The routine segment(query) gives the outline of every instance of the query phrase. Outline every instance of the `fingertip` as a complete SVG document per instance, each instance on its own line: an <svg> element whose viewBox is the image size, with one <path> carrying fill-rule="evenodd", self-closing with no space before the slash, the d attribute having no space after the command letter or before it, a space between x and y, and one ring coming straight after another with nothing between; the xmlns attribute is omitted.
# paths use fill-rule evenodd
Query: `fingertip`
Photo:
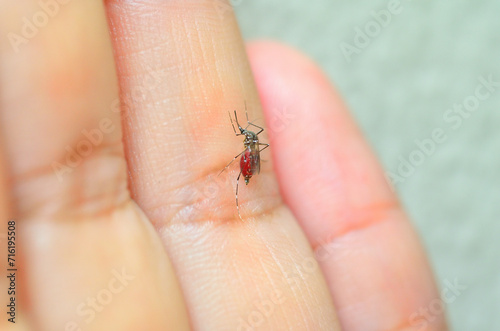
<svg viewBox="0 0 500 331"><path fill-rule="evenodd" d="M277 69L289 67L290 64L298 64L300 65L294 69L304 70L305 69L313 71L317 74L323 75L321 70L312 59L300 51L289 45L277 41L269 40L255 40L247 43L247 51L249 56L256 65L259 65L268 63L272 64Z"/></svg>
<svg viewBox="0 0 500 331"><path fill-rule="evenodd" d="M303 53L296 49L290 46L279 42L267 40L250 41L247 45L247 50L252 69L260 94L261 101L266 112L276 116L280 108L284 108L291 104L297 104L297 102L306 101L311 97L328 99L335 96L334 104L335 103L340 105L341 101L331 84L328 78L314 61ZM276 134L282 131L274 121L269 122L276 125L270 129Z"/></svg>

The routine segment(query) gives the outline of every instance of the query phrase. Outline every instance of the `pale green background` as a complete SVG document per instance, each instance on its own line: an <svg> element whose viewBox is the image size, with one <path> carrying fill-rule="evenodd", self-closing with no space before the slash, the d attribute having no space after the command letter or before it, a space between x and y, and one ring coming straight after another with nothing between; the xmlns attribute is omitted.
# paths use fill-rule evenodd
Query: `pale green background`
<svg viewBox="0 0 500 331"><path fill-rule="evenodd" d="M455 130L443 120L443 114L456 103L462 103L465 98L473 94L478 83L477 77L491 75L500 82L500 0L466 1L402 1L403 12L393 17L391 23L363 50L349 64L339 48L342 42L353 44L354 28L373 20L370 13L387 7L389 1L373 0L342 1L338 0L233 0L244 37L248 39L269 38L280 40L292 45L306 53L318 62L341 91L353 114L381 160L386 170L396 172L400 163L399 156L406 158L416 149L414 140L428 138L436 127L444 129L449 138L416 169L415 173L396 186L400 197L411 215L428 251L440 285L455 279L468 287L448 308L448 316L453 330L500 330L500 174L500 89L487 100L481 102L478 109Z"/></svg>

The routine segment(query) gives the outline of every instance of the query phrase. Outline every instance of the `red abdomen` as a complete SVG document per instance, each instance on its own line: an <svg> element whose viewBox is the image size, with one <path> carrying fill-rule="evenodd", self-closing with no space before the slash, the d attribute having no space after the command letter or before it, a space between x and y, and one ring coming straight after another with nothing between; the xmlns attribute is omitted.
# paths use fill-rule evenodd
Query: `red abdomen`
<svg viewBox="0 0 500 331"><path fill-rule="evenodd" d="M243 154L240 161L240 168L242 173L244 177L248 178L252 177L253 173L252 164L252 154L251 152L248 148Z"/></svg>
<svg viewBox="0 0 500 331"><path fill-rule="evenodd" d="M259 150L254 148L249 147L243 154L240 161L240 169L246 180L250 178L254 175L260 173L260 157Z"/></svg>

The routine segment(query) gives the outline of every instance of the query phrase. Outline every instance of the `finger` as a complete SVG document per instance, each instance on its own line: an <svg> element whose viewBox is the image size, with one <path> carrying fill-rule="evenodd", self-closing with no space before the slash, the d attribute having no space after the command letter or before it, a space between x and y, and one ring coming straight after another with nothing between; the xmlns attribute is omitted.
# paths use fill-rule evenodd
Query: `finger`
<svg viewBox="0 0 500 331"><path fill-rule="evenodd" d="M121 80L122 99L126 102L125 136L133 196L154 222L172 259L183 289L194 328L198 330L248 330L259 327L270 330L337 330L335 314L326 286L305 239L288 210L282 207L271 163L263 163L260 175L253 176L248 186L240 182L242 221L238 219L234 195L239 166L235 165L217 177L226 164L243 149L241 137L235 138L227 111L237 109L240 122L246 121L243 105L246 100L250 119L262 118L256 92L234 16L227 1L121 1L107 1ZM145 98L134 98L134 91L143 89L149 92ZM261 141L266 142L265 135L260 135Z"/></svg>
<svg viewBox="0 0 500 331"><path fill-rule="evenodd" d="M66 2L34 1L0 1L0 33L8 37L0 40L0 142L4 148L8 181L10 185L12 215L18 222L19 258L23 258L17 281L17 299L28 305L30 320L35 330L132 330L189 329L187 317L180 290L161 243L149 222L130 199L126 186L126 174L118 113L112 110L118 99L116 76L102 2L95 0Z"/></svg>
<svg viewBox="0 0 500 331"><path fill-rule="evenodd" d="M414 313L427 306L434 299L439 298L429 266L417 237L386 181L378 164L342 102L318 68L309 60L291 49L273 43L257 42L249 45L249 54L268 122L274 124L274 130L269 130L276 168L284 198L296 216L314 248L321 267L325 274L343 327L347 330L402 330L429 324L429 329L441 330L445 328L444 315L434 316L427 322L416 317Z"/></svg>

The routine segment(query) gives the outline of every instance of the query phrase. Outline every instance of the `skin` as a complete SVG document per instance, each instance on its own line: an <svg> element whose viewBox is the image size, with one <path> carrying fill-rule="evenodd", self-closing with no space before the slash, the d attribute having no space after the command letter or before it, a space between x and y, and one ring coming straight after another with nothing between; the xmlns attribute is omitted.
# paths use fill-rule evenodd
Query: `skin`
<svg viewBox="0 0 500 331"><path fill-rule="evenodd" d="M59 12L16 52L8 38L0 38L0 218L4 237L9 219L17 220L18 322L15 326L1 318L0 330L78 330L147 330L251 330L358 330L446 330L444 313L415 315L439 297L428 262L417 237L378 164L337 93L315 64L298 52L272 42L252 42L245 49L234 15L225 2L216 0L108 0L73 1L61 6ZM218 177L218 173L243 147L230 126L226 111L236 109L242 118L246 100L251 121L268 129L258 137L272 146L262 154L262 172L240 191L240 205L243 221L238 218L233 196L239 167L234 165ZM0 1L0 34L20 31L20 19L40 10L37 0ZM77 147L86 155L73 162L67 159ZM2 290L0 300L7 302L6 292ZM6 240L2 237L2 251L6 251ZM2 276L0 288L8 287Z"/></svg>

